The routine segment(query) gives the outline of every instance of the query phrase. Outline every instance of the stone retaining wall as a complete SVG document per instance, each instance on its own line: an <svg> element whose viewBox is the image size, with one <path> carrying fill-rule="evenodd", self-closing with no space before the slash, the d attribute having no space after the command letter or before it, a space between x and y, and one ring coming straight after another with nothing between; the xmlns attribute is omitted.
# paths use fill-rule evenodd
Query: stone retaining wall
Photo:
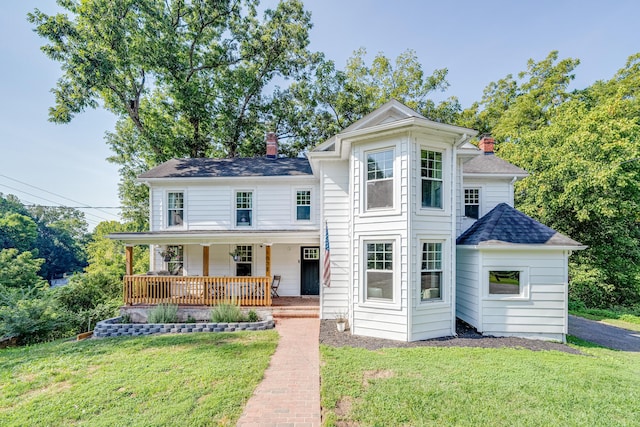
<svg viewBox="0 0 640 427"><path fill-rule="evenodd" d="M148 335L162 333L181 333L204 332L230 332L246 330L252 331L272 329L276 326L271 316L267 316L265 320L257 322L215 323L182 323L158 324L120 323L122 316L119 316L98 322L94 329L93 338L99 338L125 336L135 336Z"/></svg>

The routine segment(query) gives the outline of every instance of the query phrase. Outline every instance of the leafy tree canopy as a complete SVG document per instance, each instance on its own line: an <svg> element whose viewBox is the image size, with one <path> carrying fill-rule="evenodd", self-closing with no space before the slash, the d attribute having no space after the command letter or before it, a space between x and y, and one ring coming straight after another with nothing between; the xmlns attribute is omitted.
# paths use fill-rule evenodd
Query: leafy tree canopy
<svg viewBox="0 0 640 427"><path fill-rule="evenodd" d="M608 81L600 81L581 91L566 92L576 60L558 60L557 52L552 52L545 60L538 62L529 61L527 72L521 73L519 77L528 79L516 84L510 77L488 86L482 104L485 108L467 116L474 116L478 123L490 126L498 144L498 152L501 157L529 171L531 176L517 184L516 206L525 213L589 246L586 250L572 256L573 294L591 305L629 304L640 301L640 149L638 142L640 135L640 55L632 56L624 68Z"/></svg>

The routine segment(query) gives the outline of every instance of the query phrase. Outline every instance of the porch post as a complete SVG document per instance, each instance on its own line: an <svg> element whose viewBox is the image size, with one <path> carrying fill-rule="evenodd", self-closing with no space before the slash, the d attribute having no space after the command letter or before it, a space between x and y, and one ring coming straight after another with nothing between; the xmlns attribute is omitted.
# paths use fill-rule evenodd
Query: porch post
<svg viewBox="0 0 640 427"><path fill-rule="evenodd" d="M125 248L126 264L126 270L125 268L126 275L133 275L133 246L129 245L128 244Z"/></svg>
<svg viewBox="0 0 640 427"><path fill-rule="evenodd" d="M267 245L265 249L266 249L266 271L265 275L268 277L271 277L271 245Z"/></svg>
<svg viewBox="0 0 640 427"><path fill-rule="evenodd" d="M202 245L203 249L202 268L202 275L206 277L207 276L209 276L209 246L207 245Z"/></svg>

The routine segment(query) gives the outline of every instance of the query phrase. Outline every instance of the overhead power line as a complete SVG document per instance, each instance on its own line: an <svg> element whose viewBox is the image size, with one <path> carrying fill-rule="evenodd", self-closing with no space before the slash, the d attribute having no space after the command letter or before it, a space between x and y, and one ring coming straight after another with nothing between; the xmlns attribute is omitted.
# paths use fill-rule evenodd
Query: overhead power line
<svg viewBox="0 0 640 427"><path fill-rule="evenodd" d="M82 208L92 208L84 203L66 197L61 195L33 185L27 183L5 175L0 173L0 176L13 181L44 192L78 204L83 205ZM117 216L110 212L102 211L103 207L97 207L95 209L109 215L117 217ZM42 199L53 203L57 203L59 205L63 205L55 201L50 200L40 197ZM20 192L22 190L13 189ZM39 197L35 195L30 194L35 197ZM26 194L29 194L29 193L22 191ZM69 207L68 205L64 207ZM97 216L98 218L102 217ZM108 219L102 218L106 220Z"/></svg>
<svg viewBox="0 0 640 427"><path fill-rule="evenodd" d="M9 186L5 184L0 184L0 186L1 186L32 196L53 203L55 203L59 206L53 206L56 207L67 207L57 202L25 191ZM101 216L89 213L86 213L86 215L94 216L95 217L101 219L105 221L110 221L110 219L102 217ZM114 214L109 214L112 215Z"/></svg>

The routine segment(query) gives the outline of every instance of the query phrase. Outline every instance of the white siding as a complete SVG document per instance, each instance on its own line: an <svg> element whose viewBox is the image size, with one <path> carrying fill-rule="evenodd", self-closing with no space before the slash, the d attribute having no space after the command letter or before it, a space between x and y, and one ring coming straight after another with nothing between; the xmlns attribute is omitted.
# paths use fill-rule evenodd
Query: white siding
<svg viewBox="0 0 640 427"><path fill-rule="evenodd" d="M151 217L151 231L166 230L166 200L168 191L184 191L184 217L185 223L183 227L175 227L175 229L192 230L224 230L235 229L235 191L253 191L253 226L244 229L277 230L288 229L319 230L320 198L318 180L306 178L280 179L276 177L268 180L262 179L241 179L211 180L179 186L174 184L153 184L150 191ZM295 221L295 189L311 189L311 221Z"/></svg>
<svg viewBox="0 0 640 427"><path fill-rule="evenodd" d="M350 171L353 200L351 207L353 218L353 230L351 244L352 293L353 297L352 307L353 317L351 325L352 334L407 341L408 337L408 220L409 198L409 174L410 142L408 132L401 133L352 145ZM379 240L390 240L394 242L394 302L373 303L364 299L363 242ZM393 189L394 205L392 209L375 211L366 211L365 203L367 155L368 151L392 148L394 152L394 185Z"/></svg>
<svg viewBox="0 0 640 427"><path fill-rule="evenodd" d="M567 332L567 254L561 250L542 250L534 251L518 250L490 251L482 251L481 287L482 297L482 320L480 328L484 334L498 336L514 336L563 341ZM487 298L488 278L484 277L487 269L494 268L514 268L527 266L529 274L530 298L523 300L499 300Z"/></svg>
<svg viewBox="0 0 640 427"><path fill-rule="evenodd" d="M456 313L457 317L474 327L479 329L480 291L480 286L479 281L480 275L479 252L476 250L457 248L456 285Z"/></svg>
<svg viewBox="0 0 640 427"><path fill-rule="evenodd" d="M453 267L455 263L454 233L456 227L454 214L458 211L457 161L450 142L430 136L418 135L414 140L412 160L410 165L411 189L410 257L411 261L408 267L409 274L407 287L410 298L409 341L420 340L446 336L455 335L454 284L455 271ZM422 149L438 151L443 152L443 187L442 191L443 209L424 209L421 204L422 183L420 162ZM442 264L443 270L441 288L441 301L422 302L420 297L422 248L422 241L433 241L442 243Z"/></svg>
<svg viewBox="0 0 640 427"><path fill-rule="evenodd" d="M350 202L349 189L349 172L348 161L323 161L320 172L322 195L321 201L323 218L321 228L322 236L320 245L322 257L320 261L321 291L321 318L335 318L336 312L344 312L349 310L349 289L351 276L349 268L350 254L349 238L351 225L349 211ZM331 287L324 287L322 283L322 276L324 256L324 228L325 220L329 227L329 231L331 270Z"/></svg>

